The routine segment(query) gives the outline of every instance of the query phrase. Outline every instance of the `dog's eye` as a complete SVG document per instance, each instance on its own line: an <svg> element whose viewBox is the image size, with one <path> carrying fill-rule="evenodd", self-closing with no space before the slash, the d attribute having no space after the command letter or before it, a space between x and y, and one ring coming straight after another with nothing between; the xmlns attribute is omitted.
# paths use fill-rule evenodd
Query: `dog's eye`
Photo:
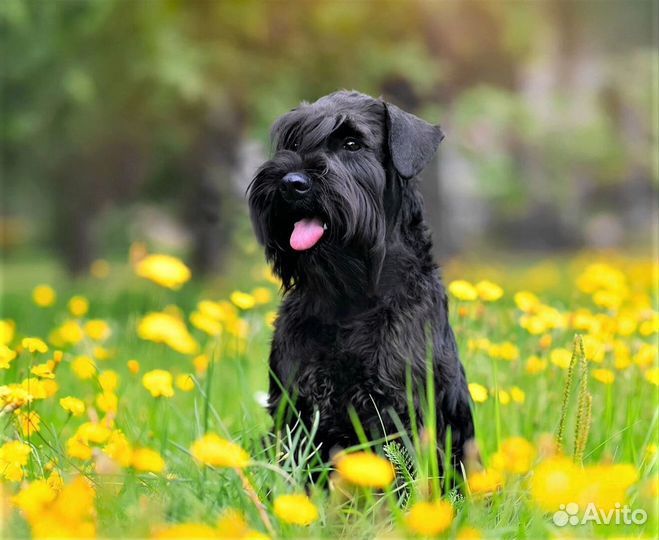
<svg viewBox="0 0 659 540"><path fill-rule="evenodd" d="M299 147L299 143L297 142L292 142L290 145L291 150L293 151L297 151Z"/></svg>
<svg viewBox="0 0 659 540"><path fill-rule="evenodd" d="M349 137L347 138L346 138L343 144L343 148L349 151L357 151L361 149L362 147L360 143L354 138L353 137Z"/></svg>

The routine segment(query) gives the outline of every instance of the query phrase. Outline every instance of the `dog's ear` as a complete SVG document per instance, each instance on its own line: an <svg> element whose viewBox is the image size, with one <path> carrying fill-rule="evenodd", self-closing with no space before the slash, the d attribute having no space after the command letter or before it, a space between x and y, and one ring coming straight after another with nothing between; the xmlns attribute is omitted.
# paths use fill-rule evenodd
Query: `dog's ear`
<svg viewBox="0 0 659 540"><path fill-rule="evenodd" d="M422 171L432 158L444 136L439 126L434 126L412 114L408 113L389 103L385 103L386 120L387 126L389 152L395 169L402 178L408 179L413 177Z"/></svg>

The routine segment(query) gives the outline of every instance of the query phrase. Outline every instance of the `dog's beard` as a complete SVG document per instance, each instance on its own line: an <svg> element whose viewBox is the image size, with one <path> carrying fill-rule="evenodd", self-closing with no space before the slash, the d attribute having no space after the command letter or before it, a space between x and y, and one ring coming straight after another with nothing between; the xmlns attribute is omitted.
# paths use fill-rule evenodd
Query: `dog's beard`
<svg viewBox="0 0 659 540"><path fill-rule="evenodd" d="M285 289L298 288L326 300L354 299L360 295L367 296L372 292L378 278L385 251L386 220L383 205L383 194L385 186L385 172L375 160L355 160L345 163L332 156L318 155L303 161L296 152L280 151L258 171L249 188L250 212L257 237L264 246L267 259L272 263L274 273L280 277ZM311 196L295 202L286 202L280 193L279 188L282 177L290 171L303 171L311 178ZM316 229L323 227L322 233Z"/></svg>

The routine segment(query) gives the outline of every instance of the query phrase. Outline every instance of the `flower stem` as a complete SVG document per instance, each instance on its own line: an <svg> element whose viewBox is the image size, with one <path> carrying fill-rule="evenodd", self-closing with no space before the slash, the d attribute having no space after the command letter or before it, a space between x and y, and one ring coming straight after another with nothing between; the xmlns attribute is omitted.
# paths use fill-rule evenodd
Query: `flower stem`
<svg viewBox="0 0 659 540"><path fill-rule="evenodd" d="M276 538L276 534L264 505L258 496L249 479L240 468L233 468L241 480L244 489L246 493L255 506L266 529L271 538Z"/></svg>

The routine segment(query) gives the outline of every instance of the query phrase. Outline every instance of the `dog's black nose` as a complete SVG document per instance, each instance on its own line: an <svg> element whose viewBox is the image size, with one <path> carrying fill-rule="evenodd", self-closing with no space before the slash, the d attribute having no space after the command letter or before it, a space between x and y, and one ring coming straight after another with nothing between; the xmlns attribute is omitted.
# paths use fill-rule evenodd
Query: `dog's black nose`
<svg viewBox="0 0 659 540"><path fill-rule="evenodd" d="M310 188L310 184L309 177L303 173L293 172L285 175L282 179L280 189L285 198L295 198L305 194Z"/></svg>

